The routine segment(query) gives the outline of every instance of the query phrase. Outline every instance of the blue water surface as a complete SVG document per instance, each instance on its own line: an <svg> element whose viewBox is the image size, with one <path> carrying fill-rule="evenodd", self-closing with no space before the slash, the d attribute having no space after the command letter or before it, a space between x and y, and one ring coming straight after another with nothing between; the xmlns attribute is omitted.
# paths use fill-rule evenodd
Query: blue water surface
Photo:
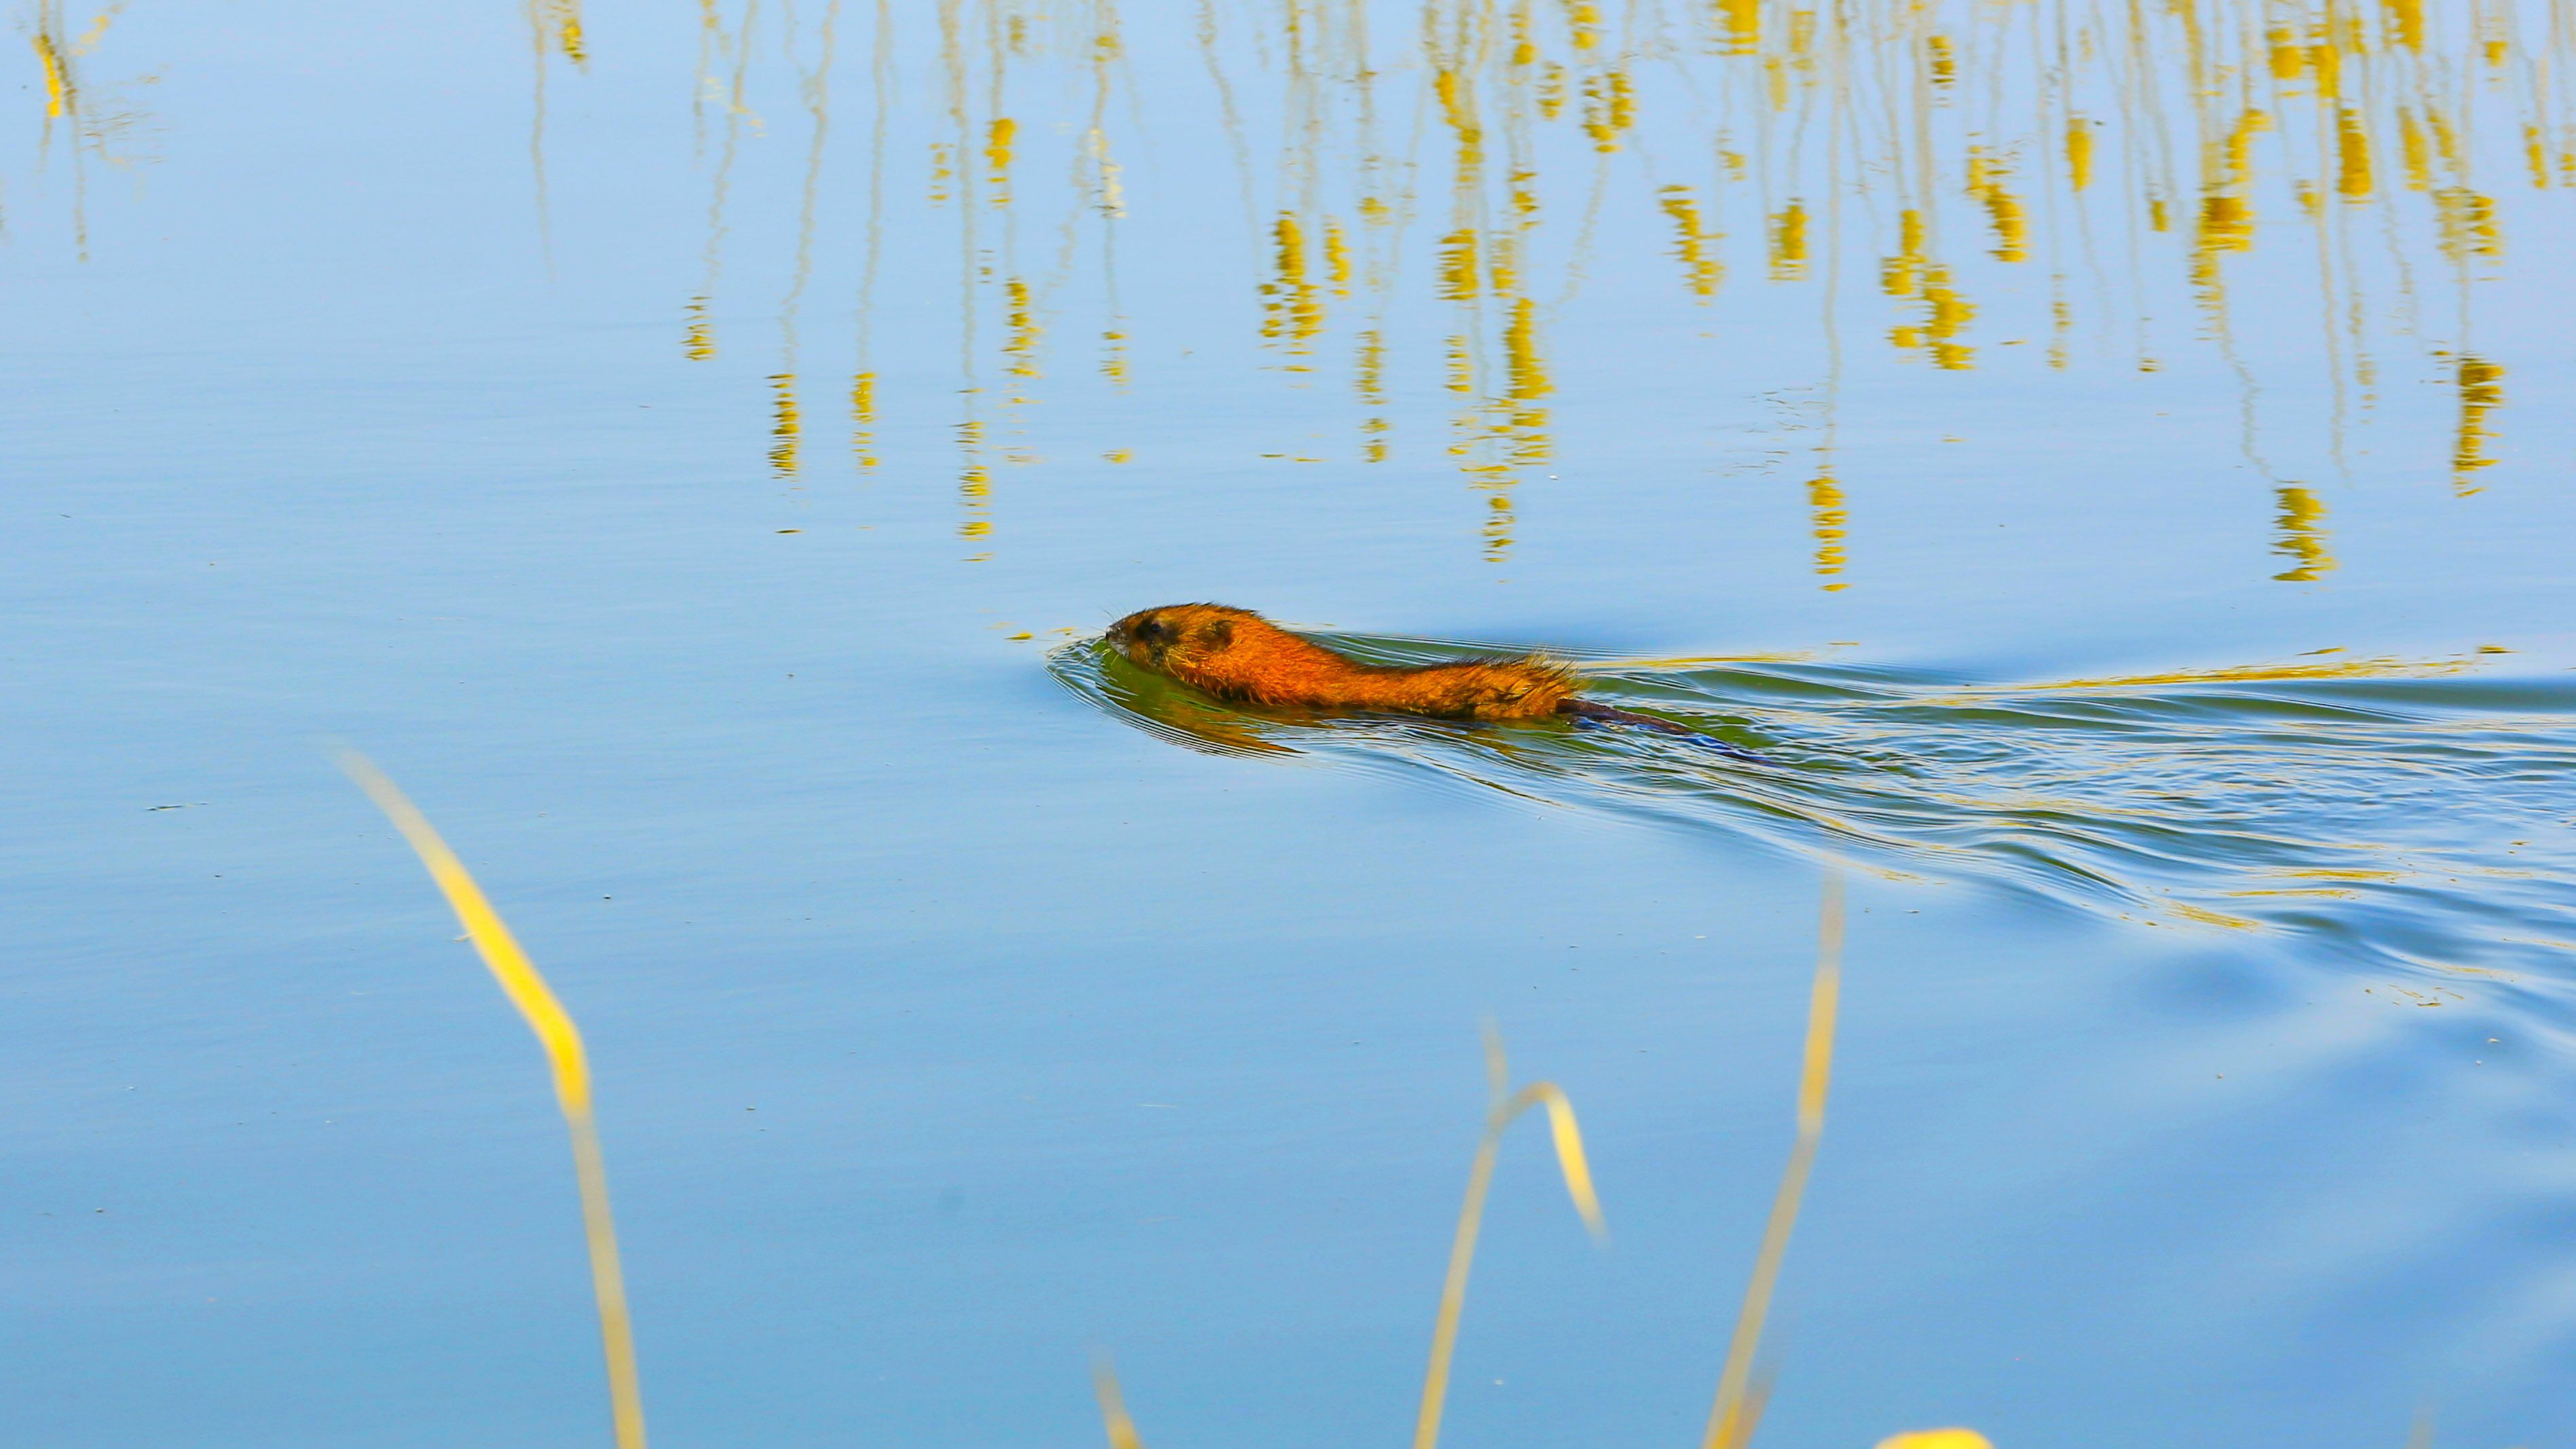
<svg viewBox="0 0 2576 1449"><path fill-rule="evenodd" d="M1505 1145L1444 1431L1453 1443L1688 1444L1699 1434L1791 1133L1823 879L1852 884L1832 1107L1763 1361L1777 1377L1759 1443L1860 1446L1963 1423L2002 1445L2576 1443L2565 190L2531 187L2465 6L2369 74L2482 107L2480 167L2409 191L2397 106L2373 90L2366 194L2333 188L2310 67L2243 103L2279 117L2249 152L2251 249L2227 249L2194 178L2226 179L2236 100L2197 125L2179 52L2155 50L2182 221L2158 231L2114 179L2115 136L2146 133L2084 85L2044 93L2011 28L1960 10L1965 91L1925 90L1937 198L1882 165L1879 61L1796 51L1791 15L1739 56L1654 7L1618 8L1587 47L1552 9L1515 81L1510 12L1339 7L37 5L1 157L8 238L0 726L0 1440L25 1445L558 1445L609 1441L572 1173L542 1060L398 837L330 763L362 749L411 791L490 893L588 1036L654 1438L672 1444L1072 1445L1099 1441L1089 1375L1110 1352L1153 1445L1397 1442L1411 1420L1460 1193L1482 1120L1484 1022L1579 1112L1610 1228L1597 1247L1568 1207L1534 1123ZM1217 597L1395 658L1482 642L1576 658L1610 697L1744 731L1802 772L1769 784L1680 764L1653 740L1235 720L1271 748L1193 748L1087 641L1145 605ZM1965 367L1881 266L1934 203L1934 238L1976 304ZM2051 147L2093 96L2100 176L2080 197ZM1968 148L2012 149L2022 261Z"/></svg>

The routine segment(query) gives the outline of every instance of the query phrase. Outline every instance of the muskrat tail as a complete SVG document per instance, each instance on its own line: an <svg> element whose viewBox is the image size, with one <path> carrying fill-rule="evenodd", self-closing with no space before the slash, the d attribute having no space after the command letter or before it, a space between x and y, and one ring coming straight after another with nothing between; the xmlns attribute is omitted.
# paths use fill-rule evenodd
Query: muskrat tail
<svg viewBox="0 0 2576 1449"><path fill-rule="evenodd" d="M1675 722L1578 698L1566 698L1555 705L1558 714L1593 723L1626 725L1688 740L1710 747L1726 757L1753 764L1774 765L1780 763Z"/></svg>

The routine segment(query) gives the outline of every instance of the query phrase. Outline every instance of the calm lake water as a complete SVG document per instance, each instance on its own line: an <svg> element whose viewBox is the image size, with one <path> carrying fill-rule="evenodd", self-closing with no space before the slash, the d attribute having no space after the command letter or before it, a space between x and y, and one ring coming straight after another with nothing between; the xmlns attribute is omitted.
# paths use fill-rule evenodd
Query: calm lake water
<svg viewBox="0 0 2576 1449"><path fill-rule="evenodd" d="M1776 1382L1758 1444L1865 1447L1898 1430L1965 1423L2004 1445L2576 1445L2576 408L2576 10L2495 0L1949 4L729 0L459 7L23 3L0 191L6 305L6 1010L0 1010L0 1441L23 1446L607 1444L610 1432L573 1180L541 1057L395 833L330 761L354 745L402 782L474 870L588 1035L653 1436L672 1445L1094 1445L1093 1355L1111 1350L1147 1444L1398 1443L1407 1433L1484 1096L1483 1023L1578 1110L1610 1233L1588 1239L1533 1122L1505 1142L1450 1390L1450 1444L1696 1443L1790 1140L1823 879L1850 882L1843 1010L1828 1124L1762 1351ZM1196 597L1247 606L1388 661L1547 647L1591 672L1599 698L1688 721L1773 763L1635 732L1262 717L1142 677L1095 642L1116 615Z"/></svg>

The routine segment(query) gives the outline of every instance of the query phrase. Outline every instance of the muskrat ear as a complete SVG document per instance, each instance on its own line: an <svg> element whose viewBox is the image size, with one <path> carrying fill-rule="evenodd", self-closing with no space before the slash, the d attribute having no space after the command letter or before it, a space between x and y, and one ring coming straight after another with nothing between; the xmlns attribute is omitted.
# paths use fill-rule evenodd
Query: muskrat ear
<svg viewBox="0 0 2576 1449"><path fill-rule="evenodd" d="M1209 625L1206 631L1206 637L1211 647L1220 650L1230 647L1233 641L1234 629L1232 621L1220 619Z"/></svg>

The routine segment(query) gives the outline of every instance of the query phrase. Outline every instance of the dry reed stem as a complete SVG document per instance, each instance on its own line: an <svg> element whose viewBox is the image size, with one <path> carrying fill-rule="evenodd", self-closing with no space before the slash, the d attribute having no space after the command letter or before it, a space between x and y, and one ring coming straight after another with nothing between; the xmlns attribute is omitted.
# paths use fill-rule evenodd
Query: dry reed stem
<svg viewBox="0 0 2576 1449"><path fill-rule="evenodd" d="M537 1037L551 1066L555 1092L571 1138L609 1382L616 1441L620 1449L644 1449L646 1440L631 1330L602 1157L592 1112L590 1074L578 1029L465 868L426 819L382 772L353 751L340 756L341 766L390 819L418 855L497 982Z"/></svg>
<svg viewBox="0 0 2576 1449"><path fill-rule="evenodd" d="M1500 1037L1489 1027L1485 1036L1490 1098L1488 1121L1473 1163L1444 1284L1414 1440L1414 1449L1435 1449L1459 1323L1483 1211L1502 1136L1511 1123L1532 1106L1545 1105L1561 1172L1575 1207L1597 1240L1606 1233L1572 1107L1560 1088L1544 1080L1510 1093L1507 1068Z"/></svg>
<svg viewBox="0 0 2576 1449"><path fill-rule="evenodd" d="M1750 1439L1761 1415L1763 1392L1752 1384L1752 1368L1767 1310L1820 1139L1829 1084L1844 930L1844 881L1838 869L1825 877L1816 969L1797 1112L1797 1134L1738 1319L1703 1442L1703 1449L1741 1449Z"/></svg>

